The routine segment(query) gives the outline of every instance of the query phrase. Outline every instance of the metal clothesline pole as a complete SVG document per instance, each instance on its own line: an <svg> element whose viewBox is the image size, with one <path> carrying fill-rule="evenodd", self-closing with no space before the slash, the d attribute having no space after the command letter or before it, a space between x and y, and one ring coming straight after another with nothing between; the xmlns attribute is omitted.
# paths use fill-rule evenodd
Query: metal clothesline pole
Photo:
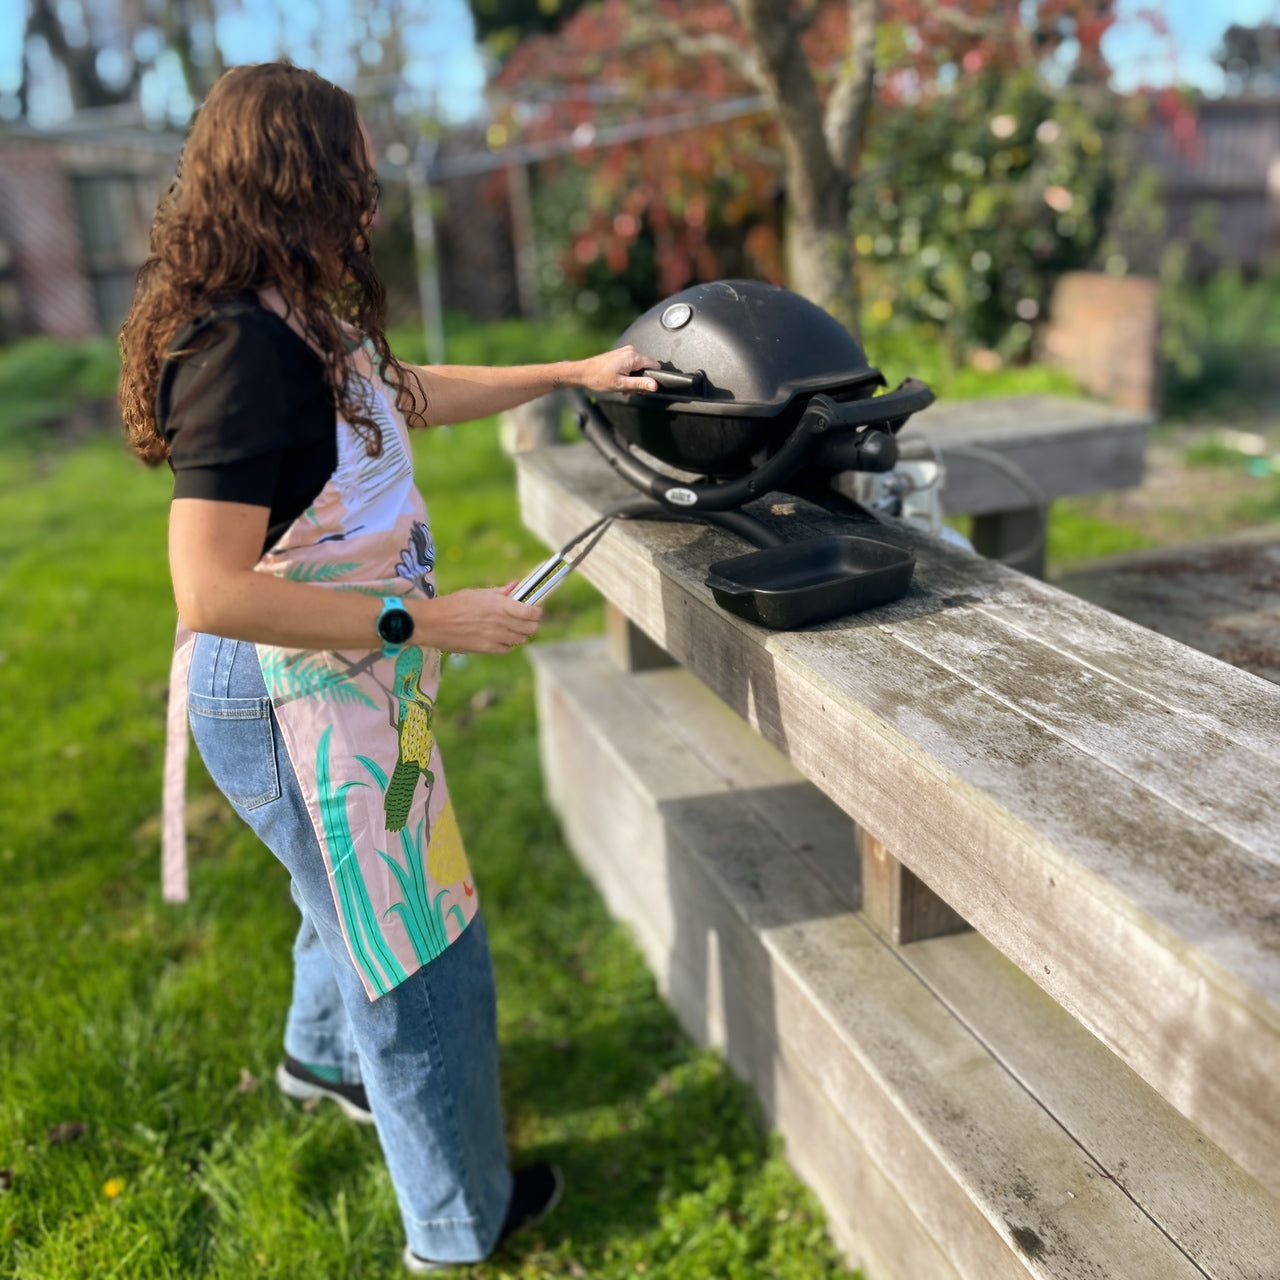
<svg viewBox="0 0 1280 1280"><path fill-rule="evenodd" d="M436 231L432 200L431 174L437 145L434 139L419 135L412 157L406 168L406 178L410 195L418 292L428 363L442 365L445 361L445 329Z"/></svg>

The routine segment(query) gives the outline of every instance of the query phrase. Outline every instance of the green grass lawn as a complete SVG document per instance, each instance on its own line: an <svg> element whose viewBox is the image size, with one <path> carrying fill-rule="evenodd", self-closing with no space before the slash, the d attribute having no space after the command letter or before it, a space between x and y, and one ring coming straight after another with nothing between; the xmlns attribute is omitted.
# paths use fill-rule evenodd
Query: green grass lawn
<svg viewBox="0 0 1280 1280"><path fill-rule="evenodd" d="M0 353L0 877L0 1274L24 1280L398 1276L401 1240L397 1211L375 1138L326 1105L309 1113L281 1099L271 1083L288 992L295 913L284 874L236 821L194 760L191 769L192 902L174 907L159 900L158 814L166 680L174 616L164 554L169 478L136 464L112 434L88 427L115 383L110 342L68 346L40 340ZM562 1209L540 1233L473 1276L810 1280L843 1274L815 1203L790 1172L750 1098L716 1055L696 1049L679 1031L625 930L612 923L568 852L541 794L530 668L522 655L452 660L438 704L437 727L490 928L498 977L504 1080L512 1146L520 1159L547 1155L563 1164L570 1185ZM508 581L546 553L520 525L509 464L492 421L418 437L419 478L436 526L441 589ZM949 397L1069 390L1060 375L1030 368L978 376L908 343L873 348L890 380L922 375ZM546 326L462 326L450 332L451 361L518 361L590 353L612 338ZM600 630L600 601L587 584L573 578L550 600L542 642ZM1123 545L1130 534L1085 514L1051 530L1051 556ZM421 344L402 332L395 345L407 358L422 358Z"/></svg>
<svg viewBox="0 0 1280 1280"><path fill-rule="evenodd" d="M160 901L157 822L167 667L174 617L164 555L169 478L138 466L113 436L91 433L67 445L40 424L102 388L65 353L46 348L21 354L53 371L37 397L0 400L0 877L0 1275L30 1280L288 1277L369 1279L401 1275L399 1219L375 1137L326 1104L310 1113L280 1098L271 1082L288 993L295 914L284 874L230 814L195 761L192 767L192 901L179 907ZM626 932L612 922L568 853L542 797L529 665L521 657L455 659L447 671L436 722L494 943L506 1100L514 1152L561 1162L569 1184L563 1206L543 1230L470 1275L816 1279L843 1274L816 1207L765 1132L752 1100L718 1056L695 1048L679 1031ZM418 469L437 531L442 589L507 580L546 553L520 526L507 459L490 422L419 437ZM550 603L543 640L598 630L600 602L583 582L570 582ZM0 389L30 384L0 362Z"/></svg>

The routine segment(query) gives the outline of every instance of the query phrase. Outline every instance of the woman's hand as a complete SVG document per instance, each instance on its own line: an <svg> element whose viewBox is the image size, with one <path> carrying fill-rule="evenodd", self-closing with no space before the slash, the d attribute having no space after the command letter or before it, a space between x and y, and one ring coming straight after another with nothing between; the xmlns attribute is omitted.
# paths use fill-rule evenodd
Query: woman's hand
<svg viewBox="0 0 1280 1280"><path fill-rule="evenodd" d="M573 383L587 390L599 392L620 392L657 391L659 386L652 378L633 376L643 369L659 367L659 361L638 352L632 345L628 344L579 362Z"/></svg>
<svg viewBox="0 0 1280 1280"><path fill-rule="evenodd" d="M647 368L659 368L659 361L639 353L629 344L584 360L525 366L496 367L447 365L433 366L405 366L416 376L419 395L414 400L414 406L432 425L464 422L500 413L560 388L578 387L595 392L651 392L659 389L653 379L635 375Z"/></svg>
<svg viewBox="0 0 1280 1280"><path fill-rule="evenodd" d="M424 634L429 634L431 645L448 652L465 653L505 653L528 640L536 633L543 612L541 607L522 603L510 598L507 588L465 589L445 594L426 601L406 602Z"/></svg>

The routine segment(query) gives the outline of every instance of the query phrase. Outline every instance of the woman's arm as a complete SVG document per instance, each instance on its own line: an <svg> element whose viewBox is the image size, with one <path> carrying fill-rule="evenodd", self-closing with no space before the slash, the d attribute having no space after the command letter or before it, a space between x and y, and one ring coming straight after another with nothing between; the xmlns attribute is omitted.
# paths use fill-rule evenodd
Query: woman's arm
<svg viewBox="0 0 1280 1280"><path fill-rule="evenodd" d="M650 378L633 375L646 368L656 368L660 363L627 345L584 360L512 367L432 366L405 366L420 378L429 404L416 406L433 425L461 423L499 413L560 388L577 387L598 392L657 391L657 384Z"/></svg>
<svg viewBox="0 0 1280 1280"><path fill-rule="evenodd" d="M181 620L191 629L235 639L293 648L348 651L380 648L374 624L382 606L379 599L356 592L341 592L254 571L268 526L269 512L266 507L185 497L172 502L169 526L169 557L175 595ZM451 652L501 653L526 640L536 632L542 608L513 601L501 588L456 591L431 599L409 597L403 602L416 621L413 642Z"/></svg>

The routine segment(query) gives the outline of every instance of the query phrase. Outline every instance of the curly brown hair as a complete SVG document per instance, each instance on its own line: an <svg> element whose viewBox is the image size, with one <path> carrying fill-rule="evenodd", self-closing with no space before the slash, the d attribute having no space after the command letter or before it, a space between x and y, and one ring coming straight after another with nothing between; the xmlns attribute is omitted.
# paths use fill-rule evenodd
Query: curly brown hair
<svg viewBox="0 0 1280 1280"><path fill-rule="evenodd" d="M378 186L354 101L349 94L309 70L278 62L230 68L213 86L189 130L174 180L154 215L149 255L137 273L132 305L120 333L121 371L119 394L128 445L147 463L157 466L169 453L156 421L155 404L161 369L175 335L188 320L244 293L275 286L290 305L325 364L331 402L364 441L371 457L382 451L381 430L362 403L359 387L347 377L350 327L372 341L384 377L411 425L424 425L425 394L416 376L391 355L385 334L386 294L372 264L368 232L377 203Z"/></svg>

